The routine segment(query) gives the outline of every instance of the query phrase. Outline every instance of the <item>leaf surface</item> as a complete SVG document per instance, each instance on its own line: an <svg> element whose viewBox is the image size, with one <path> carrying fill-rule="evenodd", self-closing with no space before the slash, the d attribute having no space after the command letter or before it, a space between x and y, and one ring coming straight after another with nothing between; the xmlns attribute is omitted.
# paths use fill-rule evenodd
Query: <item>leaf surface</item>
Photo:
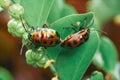
<svg viewBox="0 0 120 80"><path fill-rule="evenodd" d="M55 66L58 73L60 77L60 80L79 80L83 77L82 76L88 67L95 53L98 46L99 40L99 38L96 31L92 31L91 29L90 37L88 41L87 41L83 44L76 48L69 49L63 48L62 49L59 45L55 47L49 48L47 49L49 53L50 56L56 60L56 62ZM86 22L88 26L91 22L93 17L93 14L92 13L89 13L85 14L75 14L64 17L56 21L50 25L50 27L56 30L60 35L63 40L64 38L74 32L73 31L72 29L62 29L65 27L71 26L71 24L76 24L76 22L80 21L82 26L83 24L84 26L84 20L87 16L87 18ZM79 28L77 25L76 28ZM86 27L85 25L84 27Z"/></svg>
<svg viewBox="0 0 120 80"><path fill-rule="evenodd" d="M29 27L33 26L35 28L39 26L41 26L42 28L43 24L47 23L47 19L50 11L53 4L54 0L22 0L21 3L23 6L25 10L24 18L25 16L26 22L31 26Z"/></svg>

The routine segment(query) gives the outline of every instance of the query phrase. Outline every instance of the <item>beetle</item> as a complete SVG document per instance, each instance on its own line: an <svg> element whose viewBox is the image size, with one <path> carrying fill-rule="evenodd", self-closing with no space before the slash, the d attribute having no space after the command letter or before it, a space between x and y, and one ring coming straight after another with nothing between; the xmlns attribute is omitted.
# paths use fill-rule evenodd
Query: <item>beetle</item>
<svg viewBox="0 0 120 80"><path fill-rule="evenodd" d="M33 44L37 47L41 46L44 47L51 47L56 45L60 43L61 41L60 37L58 33L58 32L53 29L48 28L48 27L45 23L42 28L39 28L39 27L35 29L33 27L32 29L34 30L30 31L29 31L26 29L22 19L22 16L20 16L20 18L22 22L22 24L25 30L28 34L28 38L31 42Z"/></svg>
<svg viewBox="0 0 120 80"><path fill-rule="evenodd" d="M64 39L61 43L61 47L73 48L78 46L85 42L89 39L90 31L89 27L88 29L83 29L77 32L66 37L65 40Z"/></svg>
<svg viewBox="0 0 120 80"><path fill-rule="evenodd" d="M48 28L46 24L45 25L44 23L43 28L38 28L32 32L30 34L29 32L28 38L33 44L37 46L50 47L54 46L60 43L60 37L58 33L58 32L55 31L55 30Z"/></svg>
<svg viewBox="0 0 120 80"><path fill-rule="evenodd" d="M53 29L48 28L48 27L45 23L42 28L39 28L39 27L35 29L34 30L33 26L31 31L29 31L25 28L25 24L24 24L22 16L20 14L20 19L22 23L22 25L27 33L28 33L28 39L30 40L31 44L35 45L35 48L40 48L38 47L43 48L44 46L44 48L48 47L52 47L55 46L61 42L60 36L59 36L58 32ZM51 60L47 60L44 66L44 68L47 68L48 67L55 62L53 59L49 59ZM25 45L22 45L21 49L20 54L22 54L23 46ZM40 59L44 59L44 57L45 56L42 56L43 58Z"/></svg>
<svg viewBox="0 0 120 80"><path fill-rule="evenodd" d="M73 34L69 35L62 41L60 45L62 46L60 47L70 48L74 48L79 46L84 43L89 39L90 31L89 26L86 26L86 20L87 18L84 19L84 24L86 27L81 26L79 29L79 31L76 30L73 24L70 24L74 27L70 27L75 31ZM92 22L90 26L94 25L93 24L93 22ZM79 23L78 26L80 25ZM68 28L69 28L69 27L68 26Z"/></svg>

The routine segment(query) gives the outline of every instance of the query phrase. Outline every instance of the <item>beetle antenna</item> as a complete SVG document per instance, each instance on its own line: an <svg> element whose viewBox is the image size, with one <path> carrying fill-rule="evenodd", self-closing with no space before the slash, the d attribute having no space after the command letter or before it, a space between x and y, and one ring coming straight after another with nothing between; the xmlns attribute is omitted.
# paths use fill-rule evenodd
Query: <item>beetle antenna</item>
<svg viewBox="0 0 120 80"><path fill-rule="evenodd" d="M95 30L106 35L108 35L108 33L104 31L100 30Z"/></svg>
<svg viewBox="0 0 120 80"><path fill-rule="evenodd" d="M24 26L25 31L29 33L29 31L25 28L25 24L24 24L22 16L20 14L20 19L22 23L23 28Z"/></svg>
<svg viewBox="0 0 120 80"><path fill-rule="evenodd" d="M98 29L93 28L91 29L97 31L106 35L108 35L108 33L102 30L98 30Z"/></svg>

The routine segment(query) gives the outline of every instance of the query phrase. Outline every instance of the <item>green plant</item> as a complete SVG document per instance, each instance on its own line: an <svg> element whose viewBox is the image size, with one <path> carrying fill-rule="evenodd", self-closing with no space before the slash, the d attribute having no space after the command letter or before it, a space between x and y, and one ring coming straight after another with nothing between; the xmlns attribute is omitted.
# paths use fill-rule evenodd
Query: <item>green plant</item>
<svg viewBox="0 0 120 80"><path fill-rule="evenodd" d="M4 9L10 5L10 0L0 0L0 7Z"/></svg>
<svg viewBox="0 0 120 80"><path fill-rule="evenodd" d="M67 27L73 24L77 25L78 20L80 22L82 26L84 25L84 21L83 21L87 16L86 24L89 25L90 25L93 18L94 18L94 14L91 12L83 14L77 14L77 12L72 7L68 5L62 0L12 0L13 4L9 9L9 13L11 17L11 19L8 23L8 31L14 36L23 38L22 39L23 45L25 45L28 49L28 51L26 53L26 60L28 64L31 64L36 67L44 67L49 65L48 61L53 60L55 61L55 63L50 65L51 70L55 76L55 77L52 78L52 80L80 80L88 67L92 61L98 66L103 68L106 72L108 72L112 73L114 69L115 65L117 61L117 53L115 48L112 43L108 38L104 37L100 38L98 33L97 32L97 31L90 29L90 39L80 46L76 48L70 49L63 48L59 45L52 47L47 47L45 50L45 48L41 46L43 48L35 48L35 45L30 45L29 46L30 42L28 38L28 32L25 31L21 22L19 15L24 16L24 21L22 22L26 25L27 29L30 29L32 25L35 29L36 28L39 26L40 28L46 23L53 29L57 31L62 39L65 39L65 37L73 33L73 30L71 29L64 29L62 28ZM98 72L94 72L90 80L101 80L103 79L103 75L102 74ZM100 54L95 52L98 50L99 50L99 52L103 53L102 56L103 59L106 64L104 65L100 64L98 59L96 55L94 59L93 60L94 55ZM111 48L112 48L110 52L113 52L112 57L114 54L114 61L111 63L109 63L109 61L111 57L106 57L109 56L105 53L109 53L108 49ZM89 28L96 28L100 26L94 24ZM106 47L104 44L108 43L109 47ZM96 77L96 75L97 73L97 76L101 76L100 77ZM18 12L21 11L20 13Z"/></svg>
<svg viewBox="0 0 120 80"><path fill-rule="evenodd" d="M120 72L119 74L120 68L118 58L118 53L116 48L114 44L108 37L102 36L100 40L100 44L93 61L94 64L102 69L107 73L105 74L110 74L115 80L119 80L120 78ZM114 19L116 16L120 14L120 11L118 10L118 6L120 6L120 4L118 0L113 1L111 0L110 1L106 0L100 0L96 1L94 0L90 0L88 4L88 10L91 11L95 12L95 16L94 14L96 21L97 25L96 23L98 29L102 29L103 26L105 22L106 22L110 19ZM116 23L119 22L118 18L117 20L116 18ZM114 36L116 36L115 34Z"/></svg>

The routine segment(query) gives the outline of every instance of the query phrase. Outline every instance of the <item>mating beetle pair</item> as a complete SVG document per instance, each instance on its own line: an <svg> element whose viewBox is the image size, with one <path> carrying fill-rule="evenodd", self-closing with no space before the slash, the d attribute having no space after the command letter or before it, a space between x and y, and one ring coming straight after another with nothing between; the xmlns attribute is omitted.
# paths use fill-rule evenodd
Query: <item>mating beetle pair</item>
<svg viewBox="0 0 120 80"><path fill-rule="evenodd" d="M79 31L76 31L74 26L73 24L71 28L76 32L68 36L63 40L62 41L58 33L58 32L53 29L48 28L46 24L44 24L42 28L33 29L33 31L30 31L26 30L25 26L22 20L22 17L20 16L22 23L22 24L25 29L25 31L29 33L28 38L31 42L33 44L35 44L33 45L40 47L38 46L47 47L51 47L56 45L60 43L61 47L69 48L73 48L78 46L87 41L89 37L90 31L91 30L87 27L85 28L81 27L80 26ZM85 24L87 23L85 23L87 18L85 18L84 23ZM91 26L93 23L90 25Z"/></svg>

